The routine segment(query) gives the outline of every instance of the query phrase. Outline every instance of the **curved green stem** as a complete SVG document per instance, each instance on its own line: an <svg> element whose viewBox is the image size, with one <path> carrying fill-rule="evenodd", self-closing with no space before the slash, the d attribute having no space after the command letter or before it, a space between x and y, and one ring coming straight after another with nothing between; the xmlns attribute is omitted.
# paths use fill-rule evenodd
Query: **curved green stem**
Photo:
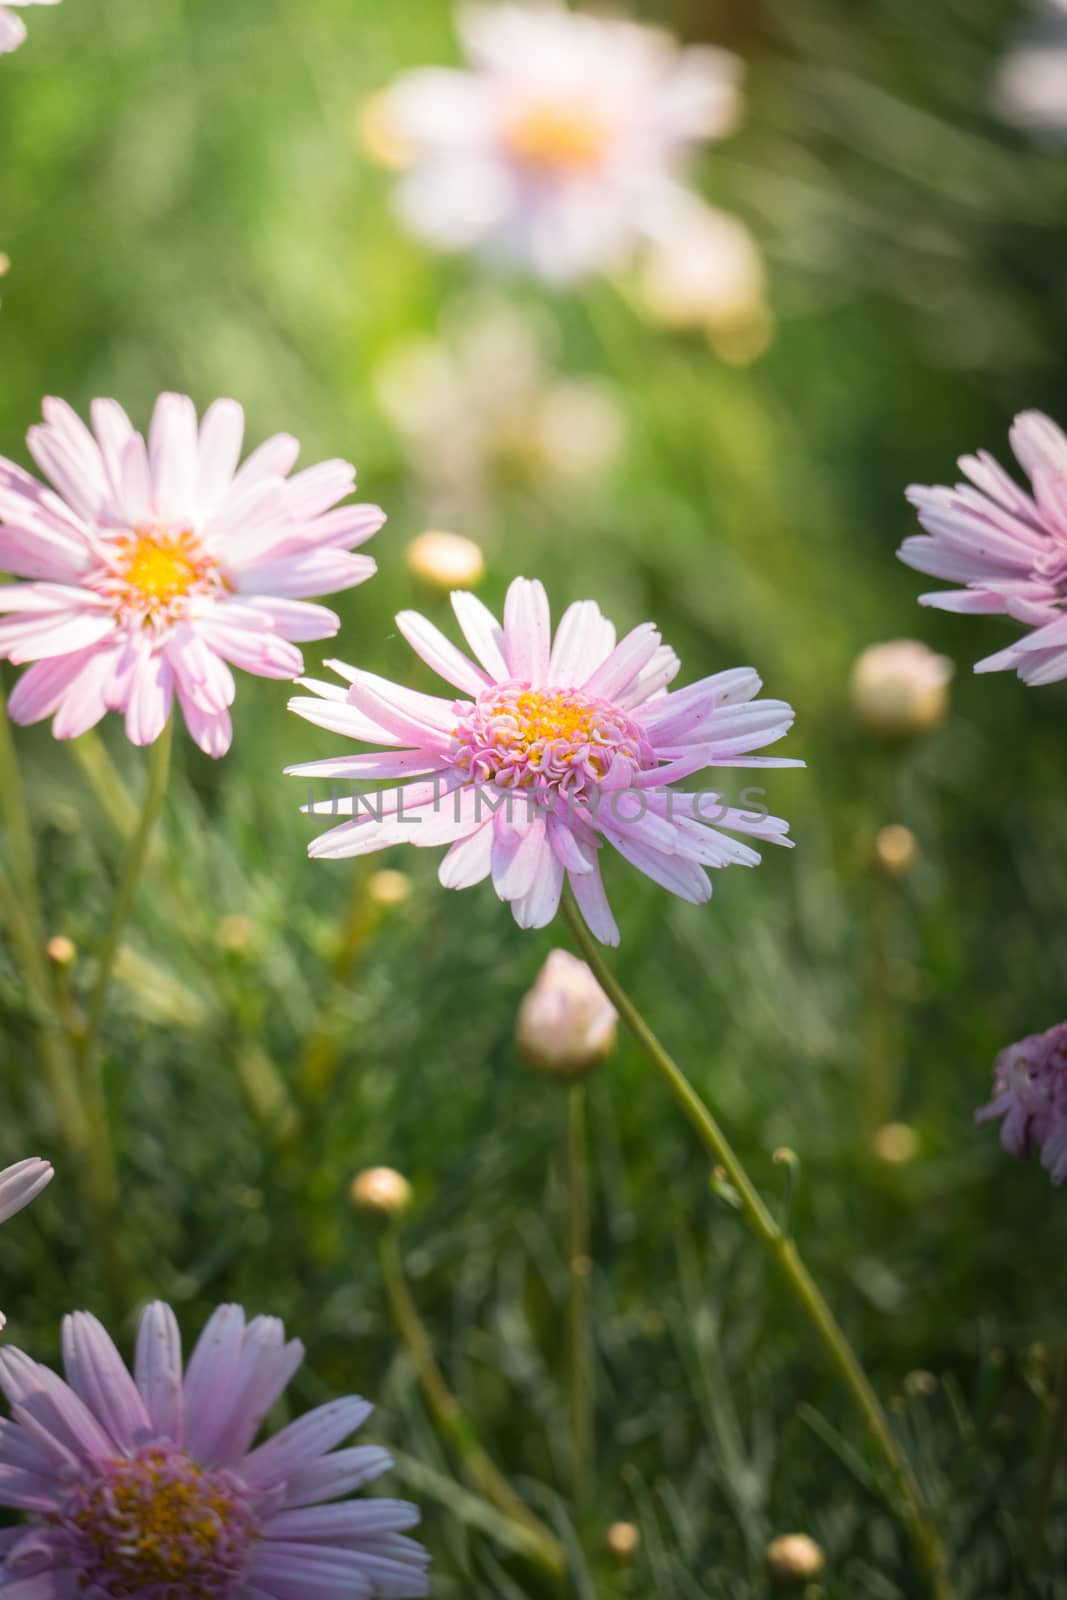
<svg viewBox="0 0 1067 1600"><path fill-rule="evenodd" d="M1025 1565L1030 1576L1036 1575L1044 1548L1046 1526L1053 1500L1056 1478L1067 1441L1067 1351L1061 1357L1056 1374L1053 1406L1046 1428L1039 1467L1036 1492L1027 1529L1025 1549Z"/></svg>
<svg viewBox="0 0 1067 1600"><path fill-rule="evenodd" d="M563 903L564 914L581 953L647 1057L665 1081L715 1163L723 1169L737 1193L740 1208L754 1233L776 1262L863 1416L870 1438L876 1446L893 1481L913 1543L936 1600L953 1600L944 1551L938 1532L932 1524L920 1486L890 1426L884 1410L849 1341L800 1256L794 1241L781 1230L716 1120L675 1061L653 1033L610 970L568 890Z"/></svg>

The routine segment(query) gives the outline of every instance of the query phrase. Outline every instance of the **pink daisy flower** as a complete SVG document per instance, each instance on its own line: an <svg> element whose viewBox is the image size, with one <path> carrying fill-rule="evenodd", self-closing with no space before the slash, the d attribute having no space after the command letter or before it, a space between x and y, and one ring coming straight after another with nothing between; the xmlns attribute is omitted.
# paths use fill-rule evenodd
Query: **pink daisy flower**
<svg viewBox="0 0 1067 1600"><path fill-rule="evenodd" d="M1010 434L1012 449L1031 482L1031 492L1026 492L984 451L960 459L959 466L969 482L947 487L912 486L907 492L927 533L905 539L899 557L920 572L965 585L959 589L920 595L920 603L965 614L1006 614L1033 630L1005 649L977 663L976 672L1013 669L1027 685L1043 685L1067 677L1067 438L1050 418L1034 410L1017 416Z"/></svg>
<svg viewBox="0 0 1067 1600"><path fill-rule="evenodd" d="M54 1170L49 1162L34 1156L0 1171L0 1223L5 1222L29 1204L51 1181L54 1176ZM5 1326L5 1319L0 1312L0 1330Z"/></svg>
<svg viewBox="0 0 1067 1600"><path fill-rule="evenodd" d="M183 395L163 394L155 407L147 443L114 400L93 402L91 432L61 400L44 400L44 423L29 430L29 449L52 489L0 457L0 569L33 581L0 588L0 658L31 665L13 692L8 710L15 721L28 724L52 715L57 738L77 737L114 709L125 713L127 735L138 746L155 742L167 722L175 695L193 739L210 756L223 756L233 738L229 709L236 693L231 664L260 676L291 679L304 667L297 643L333 636L340 624L334 612L307 599L359 585L376 571L372 558L350 552L374 534L386 519L378 506L339 503L354 491L355 470L345 461L327 461L289 478L300 447L288 434L267 440L239 467L244 428L243 410L234 400L216 400L199 424L193 402Z"/></svg>
<svg viewBox="0 0 1067 1600"><path fill-rule="evenodd" d="M290 707L312 723L388 749L289 768L293 774L351 780L420 780L368 795L309 804L311 813L351 816L310 845L311 856L331 858L363 854L407 841L420 846L451 845L439 871L442 885L459 890L489 877L521 927L541 927L553 919L567 878L591 930L603 943L616 944L619 936L602 884L598 854L606 843L659 884L685 899L700 904L712 894L706 867L759 863L759 854L731 832L786 845L787 822L758 811L733 808L716 794L681 792L676 783L712 766L795 766L803 763L748 754L784 736L795 716L785 702L755 700L762 682L751 668L732 669L668 694L680 662L652 624L641 624L616 645L615 630L592 601L575 602L564 614L553 639L548 600L541 583L518 578L509 587L502 625L472 593L452 594L456 616L474 659L459 651L428 619L408 610L395 619L408 644L462 697L420 694L340 663L329 663L349 687L308 681L315 697L297 697Z"/></svg>
<svg viewBox="0 0 1067 1600"><path fill-rule="evenodd" d="M57 4L60 0L5 0L5 4L0 5L0 54L14 52L27 38L27 30L21 18L13 13L10 8L36 4Z"/></svg>
<svg viewBox="0 0 1067 1600"><path fill-rule="evenodd" d="M65 1318L62 1344L67 1383L13 1347L0 1348L0 1383L12 1409L12 1421L0 1423L0 1504L26 1514L29 1524L0 1531L0 1593L8 1600L67 1600L135 1596L143 1600L360 1600L427 1595L426 1552L402 1533L419 1520L415 1506L391 1499L342 1499L392 1466L386 1450L375 1447L337 1449L373 1410L355 1396L320 1406L254 1449L252 1445L264 1419L301 1363L304 1350L273 1317L246 1318L239 1306L222 1306L210 1318L183 1374L179 1331L171 1308L157 1302L142 1315L132 1379L105 1329L88 1313Z"/></svg>
<svg viewBox="0 0 1067 1600"><path fill-rule="evenodd" d="M1001 1143L1006 1152L1022 1159L1039 1148L1043 1166L1049 1171L1053 1184L1060 1185L1067 1179L1067 1023L1061 1023L1041 1034L1030 1036L1000 1052L994 1068L994 1099L975 1113L979 1125L1002 1118Z"/></svg>

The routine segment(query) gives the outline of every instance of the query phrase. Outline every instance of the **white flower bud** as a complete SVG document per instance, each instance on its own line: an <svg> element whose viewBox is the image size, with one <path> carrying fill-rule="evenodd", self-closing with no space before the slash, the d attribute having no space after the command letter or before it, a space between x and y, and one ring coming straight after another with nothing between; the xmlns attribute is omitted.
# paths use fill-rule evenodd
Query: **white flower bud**
<svg viewBox="0 0 1067 1600"><path fill-rule="evenodd" d="M904 738L932 731L945 719L949 705L948 687L954 672L953 663L917 640L897 640L871 646L862 652L853 665L851 679L851 701L858 720L871 731L890 738Z"/></svg>
<svg viewBox="0 0 1067 1600"><path fill-rule="evenodd" d="M615 1043L617 1014L587 964L558 948L550 953L534 985L524 998L518 1012L516 1038L523 1055L536 1070L566 1079L577 1078L595 1069L611 1051Z"/></svg>
<svg viewBox="0 0 1067 1600"><path fill-rule="evenodd" d="M428 530L415 538L407 547L406 560L409 571L415 576L439 588L469 587L478 583L484 575L485 564L482 550L474 541L462 535L440 530Z"/></svg>
<svg viewBox="0 0 1067 1600"><path fill-rule="evenodd" d="M772 1540L765 1551L768 1574L774 1586L784 1588L802 1588L818 1580L825 1570L825 1558L822 1549L810 1536L802 1533L780 1535Z"/></svg>
<svg viewBox="0 0 1067 1600"><path fill-rule="evenodd" d="M350 1187L350 1198L356 1208L381 1220L397 1220L409 1212L413 1199L413 1192L410 1184L404 1176L392 1168L382 1166L363 1170L354 1178Z"/></svg>

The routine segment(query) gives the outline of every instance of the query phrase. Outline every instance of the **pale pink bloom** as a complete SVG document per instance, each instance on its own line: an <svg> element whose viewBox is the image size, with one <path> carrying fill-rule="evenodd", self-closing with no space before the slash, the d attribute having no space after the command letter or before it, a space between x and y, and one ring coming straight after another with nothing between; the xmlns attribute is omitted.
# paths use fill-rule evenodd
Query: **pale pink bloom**
<svg viewBox="0 0 1067 1600"><path fill-rule="evenodd" d="M995 1062L993 1100L975 1114L979 1124L1002 1118L1001 1141L1006 1152L1021 1158L1040 1148L1042 1164L1049 1172L1053 1183L1058 1185L1067 1180L1067 1023L1061 1023L1041 1034L1028 1037L1002 1051Z"/></svg>
<svg viewBox="0 0 1067 1600"><path fill-rule="evenodd" d="M0 7L0 54L13 52L26 40L27 32L24 22L10 8L38 4L57 4L60 0L6 0Z"/></svg>
<svg viewBox="0 0 1067 1600"><path fill-rule="evenodd" d="M339 503L354 491L355 470L344 461L327 461L289 478L300 447L288 434L269 439L240 466L244 412L233 400L216 400L199 424L192 400L164 393L156 404L147 444L114 400L93 401L91 432L62 400L44 400L44 423L29 429L28 447L52 489L0 457L0 569L36 581L0 587L0 657L31 666L12 693L9 709L14 721L27 724L52 715L56 738L73 738L95 725L109 709L123 711L132 743L152 744L166 724L176 695L192 738L211 756L223 756L232 739L233 665L263 677L294 679L304 668L296 643L331 637L339 627L337 615L307 598L357 586L376 571L372 558L349 552L373 535L386 519L378 506Z"/></svg>
<svg viewBox="0 0 1067 1600"><path fill-rule="evenodd" d="M491 256L528 266L548 281L559 282L622 265L637 240L654 227L681 187L689 154L702 142L729 132L739 112L739 61L727 52L706 47L681 48L667 32L622 20L581 15L558 3L508 4L463 6L457 24L467 62L466 70L424 69L406 73L387 91L378 111L412 168L400 182L397 198L401 213L415 232L441 250L481 247Z"/></svg>
<svg viewBox="0 0 1067 1600"><path fill-rule="evenodd" d="M303 1348L274 1317L247 1319L239 1306L225 1305L212 1315L183 1373L180 1333L171 1308L156 1302L142 1316L132 1378L103 1326L85 1312L64 1319L62 1346L67 1382L13 1347L0 1348L0 1385L11 1406L12 1421L0 1423L0 1505L25 1513L25 1524L0 1531L0 1594L13 1600L71 1600L133 1595L145 1600L359 1600L428 1595L426 1552L402 1532L418 1522L417 1508L397 1499L343 1499L393 1465L386 1450L372 1446L337 1449L361 1426L373 1408L357 1396L322 1404L255 1448L260 1427L302 1362Z"/></svg>
<svg viewBox="0 0 1067 1600"><path fill-rule="evenodd" d="M965 585L959 589L922 595L919 603L966 614L1006 614L1032 630L1011 646L977 663L976 672L1013 669L1027 685L1045 685L1067 675L1067 435L1044 414L1032 411L1017 415L1009 437L1016 457L1030 480L1030 493L1023 490L986 451L959 459L959 467L969 481L953 488L913 486L906 492L928 534L906 538L898 555L920 572Z"/></svg>
<svg viewBox="0 0 1067 1600"><path fill-rule="evenodd" d="M417 612L402 612L396 624L415 652L462 695L439 697L413 691L339 662L328 663L350 687L308 681L315 697L297 697L290 706L309 721L356 740L389 746L384 750L306 764L290 769L294 774L345 780L402 780L399 786L368 795L309 804L310 812L352 817L311 843L310 855L327 859L362 854L406 842L420 846L451 845L439 872L444 887L461 889L488 878L523 927L544 927L557 911L566 877L595 936L612 945L620 938L600 877L599 852L605 844L680 898L702 904L712 893L706 867L759 863L760 856L731 832L786 845L788 823L757 808L734 807L715 793L685 793L674 785L710 767L795 766L799 762L748 754L784 736L795 716L786 702L755 700L762 683L752 668L730 669L668 694L681 663L651 623L638 626L616 645L615 630L592 601L576 602L565 612L553 639L548 599L540 582L517 578L508 590L502 626L475 595L457 591L451 601L474 661Z"/></svg>
<svg viewBox="0 0 1067 1600"><path fill-rule="evenodd" d="M50 1163L35 1157L26 1159L0 1171L0 1223L5 1222L29 1204L51 1181L54 1176L54 1171ZM5 1326L4 1316L0 1312L0 1330Z"/></svg>

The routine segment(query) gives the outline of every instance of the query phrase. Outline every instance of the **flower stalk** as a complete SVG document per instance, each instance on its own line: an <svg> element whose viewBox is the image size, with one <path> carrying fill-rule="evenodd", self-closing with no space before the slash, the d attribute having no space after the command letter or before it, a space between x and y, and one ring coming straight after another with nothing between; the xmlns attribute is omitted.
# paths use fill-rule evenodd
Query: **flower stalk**
<svg viewBox="0 0 1067 1600"><path fill-rule="evenodd" d="M485 1499L507 1517L530 1557L553 1577L562 1577L567 1569L566 1553L555 1535L520 1499L478 1441L472 1424L449 1387L433 1353L431 1342L405 1277L394 1229L384 1229L380 1244L380 1264L391 1310L434 1419L456 1448L471 1479Z"/></svg>
<svg viewBox="0 0 1067 1600"><path fill-rule="evenodd" d="M948 1574L944 1549L915 1475L890 1427L888 1418L854 1350L802 1259L795 1244L776 1221L710 1110L638 1011L605 962L569 891L563 899L563 911L579 950L653 1066L658 1070L715 1164L722 1168L737 1195L742 1213L753 1232L776 1263L862 1414L870 1438L884 1461L897 1494L903 1516L935 1600L952 1600L953 1593Z"/></svg>

